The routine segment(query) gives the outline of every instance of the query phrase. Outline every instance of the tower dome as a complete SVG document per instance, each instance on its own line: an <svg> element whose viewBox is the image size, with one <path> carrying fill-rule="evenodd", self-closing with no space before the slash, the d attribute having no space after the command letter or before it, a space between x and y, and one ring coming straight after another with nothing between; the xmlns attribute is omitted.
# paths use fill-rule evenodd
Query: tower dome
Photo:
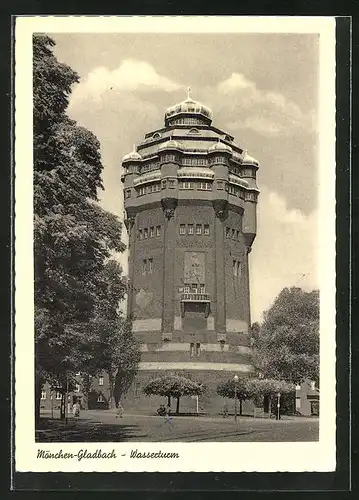
<svg viewBox="0 0 359 500"><path fill-rule="evenodd" d="M136 147L134 144L133 151L127 154L123 157L122 162L123 163L131 161L140 161L142 160L142 156L136 151Z"/></svg>
<svg viewBox="0 0 359 500"><path fill-rule="evenodd" d="M247 150L246 149L243 153L243 157L242 164L251 165L253 165L258 166L259 164L258 160L256 160L253 156L249 155Z"/></svg>
<svg viewBox="0 0 359 500"><path fill-rule="evenodd" d="M182 145L178 142L172 139L170 139L159 146L158 151L171 150L177 150L182 151L183 149Z"/></svg>
<svg viewBox="0 0 359 500"><path fill-rule="evenodd" d="M166 109L165 114L165 120L167 121L168 119L180 114L189 114L193 115L194 114L201 115L211 121L213 116L212 110L208 107L204 105L197 101L193 100L190 96L190 88L188 88L188 94L187 99Z"/></svg>
<svg viewBox="0 0 359 500"><path fill-rule="evenodd" d="M232 154L232 148L219 140L217 142L211 146L208 150L208 153L218 153L216 152L227 153Z"/></svg>

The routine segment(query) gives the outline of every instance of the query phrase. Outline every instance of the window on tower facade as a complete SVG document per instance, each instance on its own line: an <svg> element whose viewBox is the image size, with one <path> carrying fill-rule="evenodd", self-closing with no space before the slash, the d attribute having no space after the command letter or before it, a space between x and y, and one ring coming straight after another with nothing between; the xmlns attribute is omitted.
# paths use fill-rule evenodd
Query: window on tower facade
<svg viewBox="0 0 359 500"><path fill-rule="evenodd" d="M175 180L171 179L168 181L168 186L170 189L174 189L175 187Z"/></svg>
<svg viewBox="0 0 359 500"><path fill-rule="evenodd" d="M231 233L231 231L229 227L226 227L226 238L229 238Z"/></svg>
<svg viewBox="0 0 359 500"><path fill-rule="evenodd" d="M166 162L174 162L175 160L175 155L171 154L166 154L163 156L163 160Z"/></svg>
<svg viewBox="0 0 359 500"><path fill-rule="evenodd" d="M184 288L184 293L190 293L190 289L189 285L185 285Z"/></svg>
<svg viewBox="0 0 359 500"><path fill-rule="evenodd" d="M62 398L61 392L60 391L56 391L55 398L57 400L61 400Z"/></svg>
<svg viewBox="0 0 359 500"><path fill-rule="evenodd" d="M166 180L162 180L162 189L166 189L167 185L167 181Z"/></svg>
<svg viewBox="0 0 359 500"><path fill-rule="evenodd" d="M194 343L190 343L190 357L193 357L194 355L195 349L195 345Z"/></svg>
<svg viewBox="0 0 359 500"><path fill-rule="evenodd" d="M196 283L191 285L193 286L192 287L191 292L196 294L197 292L198 294L198 284Z"/></svg>
<svg viewBox="0 0 359 500"><path fill-rule="evenodd" d="M222 190L224 189L223 182L224 181L217 181L217 188L218 190Z"/></svg>
<svg viewBox="0 0 359 500"><path fill-rule="evenodd" d="M42 400L46 399L46 391L42 390L41 393L41 398Z"/></svg>
<svg viewBox="0 0 359 500"><path fill-rule="evenodd" d="M236 230L234 229L232 229L232 240L235 240L236 232Z"/></svg>
<svg viewBox="0 0 359 500"><path fill-rule="evenodd" d="M156 234L157 238L159 236L161 236L161 226L159 225L157 226L156 227Z"/></svg>
<svg viewBox="0 0 359 500"><path fill-rule="evenodd" d="M160 189L160 184L158 183L153 183L148 186L148 191L149 193L153 193L159 191L160 191L161 187Z"/></svg>
<svg viewBox="0 0 359 500"><path fill-rule="evenodd" d="M126 189L125 192L125 197L126 199L131 197L131 189Z"/></svg>
<svg viewBox="0 0 359 500"><path fill-rule="evenodd" d="M200 343L196 343L196 346L195 351L197 358L200 354Z"/></svg>
<svg viewBox="0 0 359 500"><path fill-rule="evenodd" d="M99 376L98 382L99 386L103 386L104 384L104 378L103 376Z"/></svg>
<svg viewBox="0 0 359 500"><path fill-rule="evenodd" d="M144 259L142 263L142 274L146 274L147 270L147 259Z"/></svg>
<svg viewBox="0 0 359 500"><path fill-rule="evenodd" d="M138 234L139 239L142 240L143 238L143 230L141 229L139 229Z"/></svg>
<svg viewBox="0 0 359 500"><path fill-rule="evenodd" d="M104 399L102 394L99 394L97 400L97 402L104 402Z"/></svg>
<svg viewBox="0 0 359 500"><path fill-rule="evenodd" d="M238 260L237 263L237 276L239 280L241 277L241 264Z"/></svg>
<svg viewBox="0 0 359 500"><path fill-rule="evenodd" d="M147 239L148 237L148 228L145 228L144 231L144 238Z"/></svg>
<svg viewBox="0 0 359 500"><path fill-rule="evenodd" d="M186 224L180 224L179 233L182 235L186 234L185 225Z"/></svg>
<svg viewBox="0 0 359 500"><path fill-rule="evenodd" d="M153 258L149 258L148 261L148 273L152 273L153 271Z"/></svg>
<svg viewBox="0 0 359 500"><path fill-rule="evenodd" d="M237 263L234 259L233 261L233 272L234 276L237 276Z"/></svg>
<svg viewBox="0 0 359 500"><path fill-rule="evenodd" d="M188 224L188 233L189 235L193 235L194 233L194 228L193 224Z"/></svg>
<svg viewBox="0 0 359 500"><path fill-rule="evenodd" d="M204 227L204 235L209 235L210 233L210 228L208 224L205 224Z"/></svg>
<svg viewBox="0 0 359 500"><path fill-rule="evenodd" d="M212 186L210 182L200 182L198 188L200 190L212 190Z"/></svg>
<svg viewBox="0 0 359 500"><path fill-rule="evenodd" d="M150 237L154 237L154 227L150 227Z"/></svg>
<svg viewBox="0 0 359 500"><path fill-rule="evenodd" d="M202 294L206 293L205 290L205 286L206 285L202 284L200 286L200 293Z"/></svg>
<svg viewBox="0 0 359 500"><path fill-rule="evenodd" d="M196 224L196 235L201 235L202 233L202 225L200 224Z"/></svg>
<svg viewBox="0 0 359 500"><path fill-rule="evenodd" d="M194 189L194 183L191 181L183 181L179 183L179 188L182 189Z"/></svg>

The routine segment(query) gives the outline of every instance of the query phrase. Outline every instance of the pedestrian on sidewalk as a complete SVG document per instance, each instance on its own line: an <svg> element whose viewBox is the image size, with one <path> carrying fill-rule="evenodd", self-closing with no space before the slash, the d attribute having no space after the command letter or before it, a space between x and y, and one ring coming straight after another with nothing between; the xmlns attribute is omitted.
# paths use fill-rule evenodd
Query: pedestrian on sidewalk
<svg viewBox="0 0 359 500"><path fill-rule="evenodd" d="M119 418L123 418L124 409L123 406L122 406L120 401L119 400L117 408L116 419Z"/></svg>
<svg viewBox="0 0 359 500"><path fill-rule="evenodd" d="M168 405L166 405L165 417L165 421L172 424L171 409L172 408Z"/></svg>
<svg viewBox="0 0 359 500"><path fill-rule="evenodd" d="M80 405L78 401L75 401L73 405L73 416L75 417L79 417L80 415Z"/></svg>

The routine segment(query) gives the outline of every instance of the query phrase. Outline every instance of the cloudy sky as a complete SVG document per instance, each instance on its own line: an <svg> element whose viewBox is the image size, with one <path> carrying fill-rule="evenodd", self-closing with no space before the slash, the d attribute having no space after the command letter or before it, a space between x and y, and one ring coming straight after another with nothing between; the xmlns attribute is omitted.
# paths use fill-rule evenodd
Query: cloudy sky
<svg viewBox="0 0 359 500"><path fill-rule="evenodd" d="M258 232L251 255L251 291L252 321L260 321L262 312L268 308L284 286L299 286L307 290L318 287L316 264L318 197L318 168L317 149L318 35L294 34L131 34L58 34L51 35L56 42L55 53L59 60L66 63L79 73L82 82L74 87L69 109L70 116L95 133L101 142L105 190L101 195L101 202L105 208L123 217L123 202L121 177L121 158L143 139L145 133L162 127L165 107L185 99L188 85L192 90L192 97L211 107L214 114L213 124L234 135L236 142L260 161L258 182L261 192L258 208ZM127 270L126 256L121 256L123 267Z"/></svg>

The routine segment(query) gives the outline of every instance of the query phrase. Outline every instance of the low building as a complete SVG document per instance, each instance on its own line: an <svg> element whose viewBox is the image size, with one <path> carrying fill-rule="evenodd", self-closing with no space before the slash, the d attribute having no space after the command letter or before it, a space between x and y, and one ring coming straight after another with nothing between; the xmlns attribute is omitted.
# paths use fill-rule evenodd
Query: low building
<svg viewBox="0 0 359 500"><path fill-rule="evenodd" d="M305 380L301 385L296 385L296 412L304 416L315 416L319 415L319 389L315 387L315 382L309 380Z"/></svg>
<svg viewBox="0 0 359 500"><path fill-rule="evenodd" d="M91 377L89 384L90 388L89 391L84 389L83 380L81 373L76 373L76 382L75 387L70 390L68 396L68 402L71 409L74 402L80 402L81 408L96 409L108 409L110 405L110 393L108 376L106 372L103 372L95 377ZM50 383L45 383L42 389L41 393L40 410L45 411L56 411L60 410L63 390L62 388L51 388Z"/></svg>

